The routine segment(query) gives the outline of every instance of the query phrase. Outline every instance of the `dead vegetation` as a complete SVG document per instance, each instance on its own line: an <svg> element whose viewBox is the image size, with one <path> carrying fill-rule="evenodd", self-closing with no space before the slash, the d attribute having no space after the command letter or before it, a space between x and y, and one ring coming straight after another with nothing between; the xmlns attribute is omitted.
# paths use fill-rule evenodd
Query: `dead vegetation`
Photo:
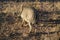
<svg viewBox="0 0 60 40"><path fill-rule="evenodd" d="M52 3L54 2L26 2L28 3L24 2L23 3L17 2L19 3L13 2L2 2L4 3L0 3L1 6L0 11L0 40L59 40L60 38L60 30L59 32L60 28L60 22L55 20L60 20L60 11L59 13L60 9L60 6L59 8L60 4L59 2ZM28 33L30 34L26 37L23 36L23 32L25 34L27 34L29 30L28 24L27 26L25 26L26 24L26 21L25 24L20 24L22 23L22 20L20 16L18 16L21 11L21 4L24 4L24 6L31 6L35 8L36 10L37 15L36 13L37 19L37 24L35 24L33 25L31 33Z"/></svg>

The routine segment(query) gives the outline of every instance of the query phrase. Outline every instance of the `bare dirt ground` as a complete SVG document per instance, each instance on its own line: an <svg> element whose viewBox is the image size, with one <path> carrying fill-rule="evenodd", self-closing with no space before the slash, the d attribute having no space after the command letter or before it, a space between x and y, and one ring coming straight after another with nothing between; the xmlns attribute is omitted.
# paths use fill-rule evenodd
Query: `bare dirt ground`
<svg viewBox="0 0 60 40"><path fill-rule="evenodd" d="M53 2L55 3L51 2L17 2L19 3L15 2L0 2L0 40L60 40L60 2ZM28 32L29 30L28 24L26 27L23 23L22 25L22 20L20 16L17 15L22 11L19 10L21 10L20 6L22 5L20 4L24 4L24 6L30 6L35 8L36 10L35 9L36 13L37 19L36 17L37 23L33 25L31 33L29 33ZM24 37L26 36L23 36L26 34L28 33L28 35L28 36ZM13 15L13 13L14 13L14 14ZM23 34L24 34L24 35L23 35Z"/></svg>

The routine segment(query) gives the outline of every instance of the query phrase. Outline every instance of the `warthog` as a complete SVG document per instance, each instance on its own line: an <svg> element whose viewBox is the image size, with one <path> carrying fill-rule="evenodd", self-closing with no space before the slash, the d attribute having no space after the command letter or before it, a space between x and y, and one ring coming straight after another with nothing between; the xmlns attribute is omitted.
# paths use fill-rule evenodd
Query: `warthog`
<svg viewBox="0 0 60 40"><path fill-rule="evenodd" d="M22 10L21 14L20 14L22 19L24 20L22 21L26 21L28 24L30 29L29 30L29 34L31 32L32 28L32 24L36 23L35 22L35 14L33 8L29 7L22 6Z"/></svg>

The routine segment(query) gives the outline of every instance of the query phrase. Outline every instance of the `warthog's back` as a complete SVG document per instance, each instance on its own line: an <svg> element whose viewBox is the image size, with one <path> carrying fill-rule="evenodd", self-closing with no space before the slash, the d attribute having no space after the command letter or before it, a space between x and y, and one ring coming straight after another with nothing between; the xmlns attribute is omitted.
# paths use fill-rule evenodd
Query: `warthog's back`
<svg viewBox="0 0 60 40"><path fill-rule="evenodd" d="M32 8L28 8L26 7L24 8L23 9L23 10L21 14L21 16L24 20L28 22L33 23L35 22L34 14L34 10Z"/></svg>

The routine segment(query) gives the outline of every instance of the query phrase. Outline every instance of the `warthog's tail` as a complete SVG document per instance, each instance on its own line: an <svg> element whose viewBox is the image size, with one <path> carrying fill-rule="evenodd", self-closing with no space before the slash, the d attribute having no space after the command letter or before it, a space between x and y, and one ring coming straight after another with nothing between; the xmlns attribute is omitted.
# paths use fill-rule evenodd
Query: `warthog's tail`
<svg viewBox="0 0 60 40"><path fill-rule="evenodd" d="M29 27L29 34L31 32L32 28L32 27L31 23L28 23Z"/></svg>

